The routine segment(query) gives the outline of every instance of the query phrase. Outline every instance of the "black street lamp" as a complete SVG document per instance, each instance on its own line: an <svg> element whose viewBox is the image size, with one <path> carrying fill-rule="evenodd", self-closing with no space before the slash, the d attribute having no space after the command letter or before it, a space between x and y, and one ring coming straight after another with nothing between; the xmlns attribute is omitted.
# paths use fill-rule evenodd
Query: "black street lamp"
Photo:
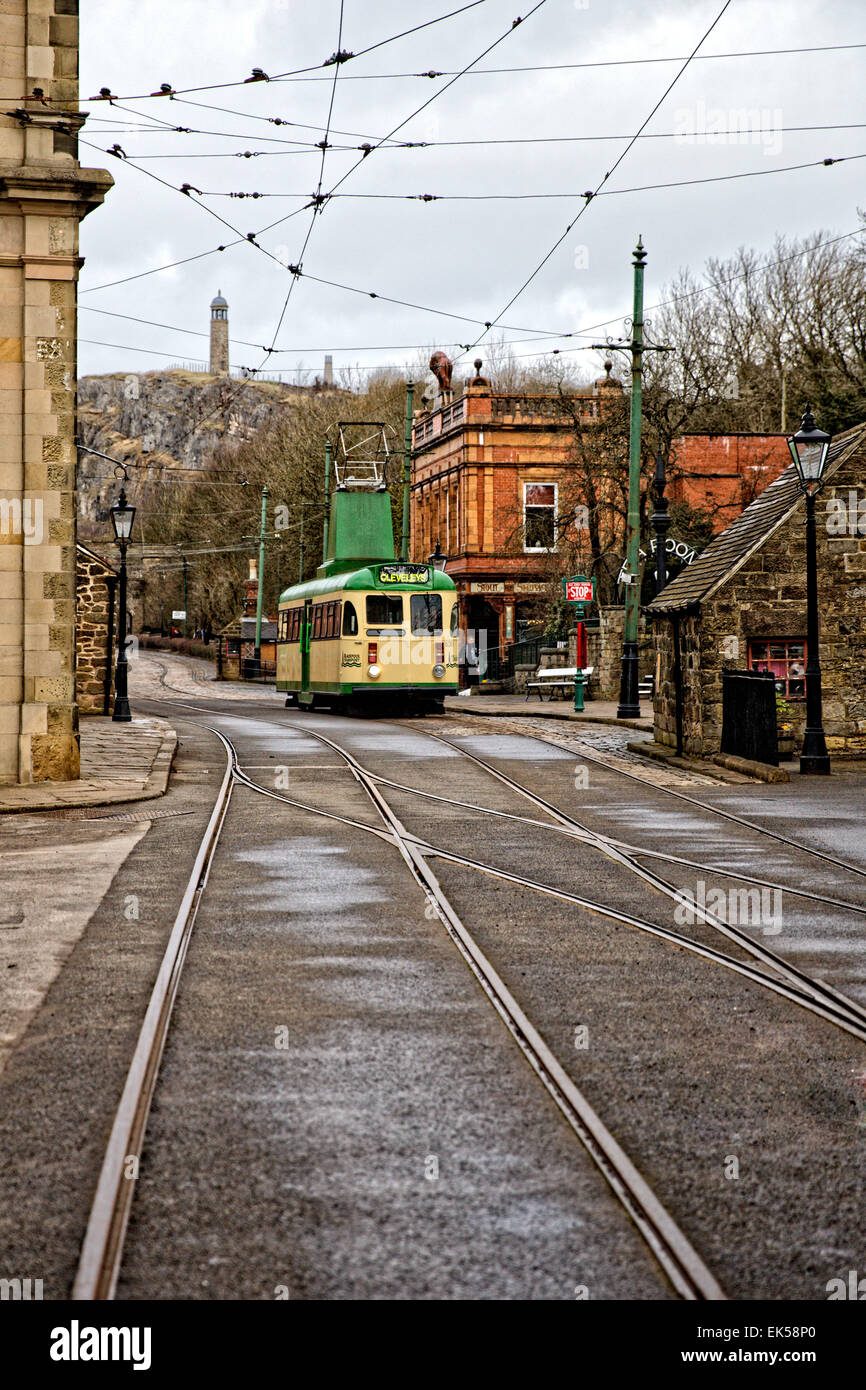
<svg viewBox="0 0 866 1390"><path fill-rule="evenodd" d="M128 666L126 652L127 590L126 549L130 539L136 508L127 502L125 490L122 486L119 501L109 510L120 555L117 655L115 673L115 695L112 720L116 722L131 722L131 715L128 698Z"/></svg>
<svg viewBox="0 0 866 1390"><path fill-rule="evenodd" d="M448 556L442 552L440 542L437 538L435 549L428 557L428 564L437 570L444 571L448 560Z"/></svg>
<svg viewBox="0 0 866 1390"><path fill-rule="evenodd" d="M666 586L668 579L666 560L666 540L671 521L668 511L669 503L665 496L666 482L666 474L664 461L660 447L657 452L653 488L655 509L649 519L655 532L656 544L655 564L656 582L656 595L660 594Z"/></svg>
<svg viewBox="0 0 866 1390"><path fill-rule="evenodd" d="M787 442L796 467L800 486L805 496L806 518L807 637L806 692L806 725L799 764L801 773L830 774L830 764L822 722L821 673L819 655L819 637L815 500L823 485L822 480L830 443L831 436L817 428L810 407L807 403L800 430Z"/></svg>

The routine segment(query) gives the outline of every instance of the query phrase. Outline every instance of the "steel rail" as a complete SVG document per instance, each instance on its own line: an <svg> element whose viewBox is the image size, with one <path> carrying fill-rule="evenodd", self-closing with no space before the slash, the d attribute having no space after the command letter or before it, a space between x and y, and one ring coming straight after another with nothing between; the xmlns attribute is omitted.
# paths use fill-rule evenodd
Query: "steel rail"
<svg viewBox="0 0 866 1390"><path fill-rule="evenodd" d="M306 730L343 757L391 830L399 852L475 976L532 1067L639 1230L676 1292L686 1300L724 1300L725 1294L705 1263L541 1037L450 903L414 837L410 835L377 788L372 777L352 755L318 731Z"/></svg>
<svg viewBox="0 0 866 1390"><path fill-rule="evenodd" d="M704 871L708 874L732 879L789 893L824 905L842 908L866 916L866 904L861 905L735 871L730 869L690 860L683 857L630 844L612 837L605 837L619 849L638 858L649 857ZM575 839L579 842L591 844L600 832L582 831L564 825L554 824L484 806L446 797L400 783L376 774L371 774L378 783L396 790L463 809L514 821Z"/></svg>
<svg viewBox="0 0 866 1390"><path fill-rule="evenodd" d="M129 1160L140 1160L146 1126L169 1025L191 934L231 797L233 784L231 759L226 740L218 730L210 729L222 742L227 754L225 772L162 958L111 1129L88 1220L71 1296L75 1300L109 1300L114 1297L137 1177L127 1176Z"/></svg>
<svg viewBox="0 0 866 1390"><path fill-rule="evenodd" d="M727 820L862 877L866 878L866 868L840 859L766 828L726 810L709 805L672 788L653 783L655 789L685 802L707 813ZM495 727L502 728L570 752L582 760L594 763L616 774L638 782L645 789L648 784L637 774L616 766L584 749L576 749L570 745L534 731L528 731L504 719L496 721Z"/></svg>
<svg viewBox="0 0 866 1390"><path fill-rule="evenodd" d="M797 987L807 992L819 1003L826 1004L829 999L853 1019L861 1023L866 1022L866 1009L829 985L814 980L808 973L793 965L739 929L695 902L689 906L697 919L739 945L755 958L769 966ZM596 838L594 847L676 902L683 902L679 890L616 846L615 842L601 833L591 830L509 776L453 741L424 729L425 735L454 749L564 825L573 827Z"/></svg>
<svg viewBox="0 0 866 1390"><path fill-rule="evenodd" d="M819 1004L809 995L781 980L776 979L754 966L670 929L553 886L447 850L408 832L406 837L423 856L438 858L514 884L520 887L567 902L610 920L639 930L732 971L833 1024L866 1043L866 1024L857 1023L844 1011ZM393 845L398 845L395 836L363 822L337 815L263 787L237 767L235 775L237 781L251 790L301 810L333 820L370 833ZM384 780L366 771L371 781L380 784ZM556 829L539 822L529 821L545 829Z"/></svg>
<svg viewBox="0 0 866 1390"><path fill-rule="evenodd" d="M787 981L787 990L774 989L777 982L757 970L748 977L863 1040L866 1010L849 998L800 969L695 903L692 908L696 916ZM649 870L629 860L616 843L598 832L590 831L504 773L449 740L424 729L426 735L444 743L556 818L566 830L574 829L583 843L604 853L677 902L677 890ZM527 888L560 897L597 914L643 930L743 974L742 963L720 952L714 953L688 937L590 900L502 871L474 860L450 854L451 859L490 875L509 878ZM251 788L305 810L367 829L371 828L272 792L239 773L239 779ZM350 766L363 767L352 755L324 735L304 725L303 736L312 736L339 753ZM420 849L446 859L450 853L411 836ZM218 718L213 712L187 703L169 702ZM254 722L271 723L255 715L234 715ZM374 782L387 781L365 768L361 769ZM529 822L552 830L540 822ZM463 807L469 803L453 802Z"/></svg>

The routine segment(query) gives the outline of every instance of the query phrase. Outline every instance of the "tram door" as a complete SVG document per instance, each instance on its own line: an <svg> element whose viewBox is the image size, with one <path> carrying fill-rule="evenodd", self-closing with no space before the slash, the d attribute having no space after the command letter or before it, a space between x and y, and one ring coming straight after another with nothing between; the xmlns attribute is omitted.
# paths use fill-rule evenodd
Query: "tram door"
<svg viewBox="0 0 866 1390"><path fill-rule="evenodd" d="M310 687L310 645L312 614L312 600L305 600L303 614L300 645L301 649L301 690L306 692Z"/></svg>

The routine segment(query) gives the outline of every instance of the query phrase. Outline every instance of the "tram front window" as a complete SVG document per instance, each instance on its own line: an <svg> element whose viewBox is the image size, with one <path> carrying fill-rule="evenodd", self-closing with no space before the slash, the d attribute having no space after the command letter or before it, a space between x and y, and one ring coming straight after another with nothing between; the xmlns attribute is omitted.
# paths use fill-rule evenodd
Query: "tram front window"
<svg viewBox="0 0 866 1390"><path fill-rule="evenodd" d="M401 624L403 620L403 596L381 593L366 596L366 619L368 625L377 626L391 626Z"/></svg>
<svg viewBox="0 0 866 1390"><path fill-rule="evenodd" d="M411 595L410 602L412 636L441 636L443 631L442 622L442 599L440 594L436 593L424 594L420 593Z"/></svg>

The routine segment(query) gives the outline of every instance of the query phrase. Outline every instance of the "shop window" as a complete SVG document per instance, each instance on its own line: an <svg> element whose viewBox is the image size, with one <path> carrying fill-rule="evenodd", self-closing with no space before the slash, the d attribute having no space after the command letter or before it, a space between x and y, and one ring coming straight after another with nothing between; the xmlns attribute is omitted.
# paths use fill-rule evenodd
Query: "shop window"
<svg viewBox="0 0 866 1390"><path fill-rule="evenodd" d="M748 669L772 672L775 679L776 690L786 698L806 698L805 671L807 650L805 641L801 638L771 638L750 640L748 644Z"/></svg>
<svg viewBox="0 0 866 1390"><path fill-rule="evenodd" d="M524 552L536 552L552 550L556 542L556 524L557 484L525 483L524 488Z"/></svg>

